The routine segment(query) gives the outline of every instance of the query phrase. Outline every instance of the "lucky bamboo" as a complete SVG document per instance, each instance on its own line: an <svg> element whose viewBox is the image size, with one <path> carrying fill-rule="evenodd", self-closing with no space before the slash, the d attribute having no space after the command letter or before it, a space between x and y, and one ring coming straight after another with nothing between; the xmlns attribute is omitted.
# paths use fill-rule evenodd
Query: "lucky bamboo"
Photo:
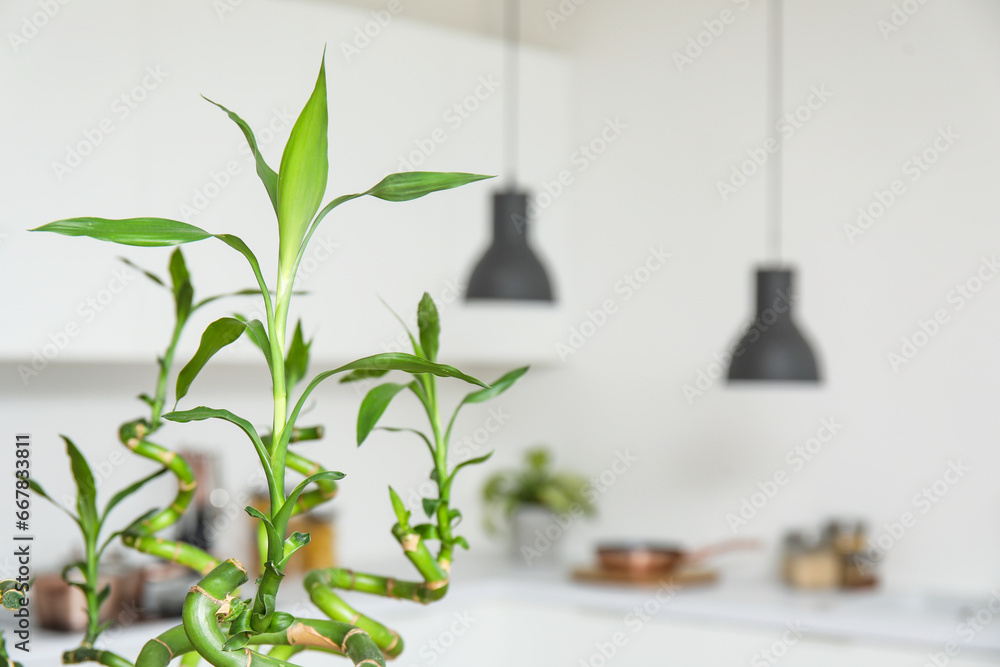
<svg viewBox="0 0 1000 667"><path fill-rule="evenodd" d="M503 376L492 388L452 367L436 362L439 325L433 303L426 294L419 308L420 344L414 341L414 354L383 352L315 375L295 397L291 392L305 376L310 344L304 340L300 321L291 337L287 335L296 273L310 239L331 210L364 195L391 202L406 201L487 178L476 174L421 172L392 174L364 192L339 196L320 209L328 181L326 65L322 65L313 92L293 126L277 172L267 164L248 125L234 113L217 104L239 128L249 144L257 170L277 217L279 242L276 283L273 292L262 274L256 255L240 238L230 234L213 234L189 224L162 218L74 218L52 222L37 229L72 236L82 236L134 246L174 246L209 239L218 240L247 259L264 311L264 321L224 316L207 326L196 353L177 376L174 395L178 402L185 398L199 372L216 353L245 334L260 349L271 375L271 435L260 436L252 422L227 410L205 406L163 413L165 378L161 372L150 420L132 422L122 429L122 441L136 453L161 463L178 478L178 492L171 506L132 525L124 537L133 547L193 566L205 575L186 597L182 625L147 643L136 661L136 667L156 667L193 652L214 666L287 665L300 649L344 654L356 665L384 665L385 656L397 656L403 645L397 633L351 609L334 590L352 590L428 603L446 594L455 545L468 546L453 530L462 515L450 506L450 490L456 473L466 465L485 461L486 456L448 468L448 442L453 421L443 430L437 406L437 377L455 378L482 388L468 395L459 406L491 398L508 388L526 369ZM413 525L394 490L390 495L398 519L392 533L424 581L410 582L334 569L308 575L309 593L334 620L297 619L277 609L276 600L288 560L309 541L308 535L287 532L290 518L335 496L342 473L329 470L288 449L292 442L320 437L320 430L299 429L295 423L314 389L335 374L350 379L376 377L399 370L413 377L408 386L424 405L431 423L432 437L421 436L431 449L439 497L425 500L425 510L436 523ZM262 572L248 598L237 598L235 591L248 580L244 568L232 559L217 564L212 557L156 538L154 534L184 513L195 489L190 470L174 453L148 440L163 420L184 423L219 418L241 429L253 448L267 482L269 505L265 510L246 508L262 527ZM365 397L359 416L359 437L364 421L369 431L397 390L382 390L378 397ZM289 468L306 477L289 493L285 480ZM175 330L170 351L161 366L168 366L180 332ZM426 541L440 541L438 553L432 555Z"/></svg>

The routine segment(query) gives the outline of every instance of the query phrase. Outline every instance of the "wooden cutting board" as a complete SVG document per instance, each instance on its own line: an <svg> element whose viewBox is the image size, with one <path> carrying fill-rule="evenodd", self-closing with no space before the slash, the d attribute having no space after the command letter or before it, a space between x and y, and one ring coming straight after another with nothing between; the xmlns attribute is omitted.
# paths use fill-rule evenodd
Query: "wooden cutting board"
<svg viewBox="0 0 1000 667"><path fill-rule="evenodd" d="M606 570L593 566L576 568L572 573L574 580L590 583L641 586L657 586L666 584L682 588L708 585L715 583L718 579L718 571L709 569L683 569L673 572L654 572L636 573L628 571L618 571Z"/></svg>

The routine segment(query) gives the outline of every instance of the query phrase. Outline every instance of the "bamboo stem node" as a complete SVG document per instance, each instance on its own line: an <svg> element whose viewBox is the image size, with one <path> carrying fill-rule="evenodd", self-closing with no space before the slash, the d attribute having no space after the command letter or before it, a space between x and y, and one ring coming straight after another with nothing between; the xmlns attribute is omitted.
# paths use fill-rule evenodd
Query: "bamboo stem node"
<svg viewBox="0 0 1000 667"><path fill-rule="evenodd" d="M400 542L403 549L406 553L416 551L420 543L420 537L415 533L409 533L402 536Z"/></svg>
<svg viewBox="0 0 1000 667"><path fill-rule="evenodd" d="M171 660L175 657L173 652L170 646L157 637L154 637L153 640L160 644L167 650Z"/></svg>

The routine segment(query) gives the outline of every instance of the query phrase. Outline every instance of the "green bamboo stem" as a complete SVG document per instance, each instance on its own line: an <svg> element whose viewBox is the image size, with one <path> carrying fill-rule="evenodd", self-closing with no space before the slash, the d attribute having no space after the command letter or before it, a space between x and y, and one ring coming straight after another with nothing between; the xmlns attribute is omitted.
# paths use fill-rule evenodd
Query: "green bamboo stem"
<svg viewBox="0 0 1000 667"><path fill-rule="evenodd" d="M148 433L148 428L143 420L125 424L120 430L121 440L133 453L161 464L168 468L177 480L177 493L172 503L166 508L141 523L144 529L150 533L156 533L176 523L188 508L195 494L197 482L187 462L173 451L144 439Z"/></svg>
<svg viewBox="0 0 1000 667"><path fill-rule="evenodd" d="M364 630L350 624L327 620L305 619L295 619L291 626L280 632L263 634L254 638L254 642L264 645L289 645L292 649L301 646L310 650L317 650L345 656L355 665L373 665L386 666L382 651Z"/></svg>
<svg viewBox="0 0 1000 667"><path fill-rule="evenodd" d="M359 612L344 600L330 587L322 581L322 569L308 574L305 583L311 600L322 612L335 621L352 625L365 631L386 657L391 658L398 656L404 648L404 644L399 634L377 621Z"/></svg>
<svg viewBox="0 0 1000 667"><path fill-rule="evenodd" d="M222 606L227 604L232 592L247 581L246 569L237 561L231 559L222 563L200 581L187 595L183 609L183 627L194 649L214 667L242 667L287 664L256 653L249 648L239 651L223 651L222 647L226 639L220 628L216 616ZM135 667L165 666L175 656L169 646L163 646L161 650L155 650L155 655L162 660L165 651L170 650L167 660L162 662L144 661L145 647Z"/></svg>
<svg viewBox="0 0 1000 667"><path fill-rule="evenodd" d="M217 618L222 615L232 599L232 592L247 581L246 571L238 561L228 560L221 564L199 582L189 593L184 603L183 624L171 629L146 643L136 662L136 667L166 667L172 659L194 650L214 667L295 667L292 663L286 662L282 656L290 657L298 650L271 652L276 655L264 655L248 647L237 651L222 651L225 639ZM295 619L288 627L280 631L263 633L250 638L253 645L288 645L296 649L302 647L345 655L356 665L385 665L380 649L364 631L348 624L310 619Z"/></svg>
<svg viewBox="0 0 1000 667"><path fill-rule="evenodd" d="M315 488L300 495L292 512L291 516L297 516L333 499L337 495L338 487L336 481L320 479L315 484ZM286 465L307 477L327 470L325 467L297 453L289 451L286 456ZM266 560L267 544L267 537L264 525L260 523L257 536L258 548L261 559L260 564L263 569ZM292 437L301 440L310 440L322 438L323 429L321 426L303 429L298 433L293 433ZM266 436L262 440L269 442L270 436Z"/></svg>
<svg viewBox="0 0 1000 667"><path fill-rule="evenodd" d="M250 626L254 632L260 633L265 631L270 626L276 606L277 595L284 573L278 569L274 557L269 555L268 561L264 563L263 572L257 582L257 588L250 620Z"/></svg>
<svg viewBox="0 0 1000 667"><path fill-rule="evenodd" d="M178 625L150 640L145 644L136 660L136 667L165 667L176 657L192 651L192 646L185 629L184 625Z"/></svg>
<svg viewBox="0 0 1000 667"><path fill-rule="evenodd" d="M426 604L442 599L447 593L448 583L447 579L435 582L418 582L402 580L384 576L358 572L342 568L330 568L311 571L306 577L304 584L308 591L320 584L335 589L352 591Z"/></svg>
<svg viewBox="0 0 1000 667"><path fill-rule="evenodd" d="M439 562L432 554L418 534L411 529L402 527L397 523L392 530L394 536L402 547L405 555L419 572L426 582L447 582L449 578L450 561L443 560Z"/></svg>
<svg viewBox="0 0 1000 667"><path fill-rule="evenodd" d="M138 551L161 559L170 562L179 564L189 568L200 574L206 574L216 567L219 562L215 557L192 545L179 541L167 540L150 535L140 535L124 534L121 538L123 544Z"/></svg>
<svg viewBox="0 0 1000 667"><path fill-rule="evenodd" d="M397 524L392 532L400 543L407 557L425 579L422 583L398 580L394 578L355 572L351 570L339 568L312 571L306 576L304 584L312 602L331 618L354 625L365 630L388 657L395 657L403 651L403 642L397 633L379 622L360 613L343 599L335 590L350 590L387 597L414 601L424 604L439 600L446 595L449 583L449 573L435 559L418 534L407 528L402 528Z"/></svg>
<svg viewBox="0 0 1000 667"><path fill-rule="evenodd" d="M85 594L87 605L88 624L82 647L91 647L97 639L101 631L100 624L100 603L98 597L98 573L99 557L97 553L97 531L91 532L85 533L86 565L84 573L86 585Z"/></svg>
<svg viewBox="0 0 1000 667"><path fill-rule="evenodd" d="M190 544L158 538L154 535L179 521L190 505L197 487L197 480L185 459L173 451L144 439L150 430L143 419L124 424L119 431L120 439L132 452L166 466L177 478L177 493L173 501L168 507L130 529L121 538L124 544L139 551L188 567L202 574L206 574L219 564L218 559L199 548Z"/></svg>
<svg viewBox="0 0 1000 667"><path fill-rule="evenodd" d="M134 667L133 663L122 657L109 651L101 650L86 646L82 646L70 651L64 652L62 658L62 664L78 664L88 662L93 662L111 667Z"/></svg>

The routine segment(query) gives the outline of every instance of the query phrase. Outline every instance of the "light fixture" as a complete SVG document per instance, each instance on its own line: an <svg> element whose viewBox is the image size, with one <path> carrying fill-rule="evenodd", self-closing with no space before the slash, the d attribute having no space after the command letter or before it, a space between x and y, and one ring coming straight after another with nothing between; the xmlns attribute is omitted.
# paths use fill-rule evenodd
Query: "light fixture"
<svg viewBox="0 0 1000 667"><path fill-rule="evenodd" d="M756 272L756 306L754 318L734 349L728 373L728 381L794 381L817 382L821 379L815 354L791 317L795 299L793 288L793 269L781 264L782 187L782 148L778 150L770 155L767 164L768 187L767 191L768 251L773 264L759 267ZM777 118L781 111L783 87L782 72L782 27L783 13L782 0L771 0L770 11L768 120Z"/></svg>
<svg viewBox="0 0 1000 667"><path fill-rule="evenodd" d="M502 300L526 300L550 302L554 300L552 286L544 266L528 243L528 231L531 224L528 215L528 193L517 186L518 108L520 0L508 0L505 6L505 120L504 152L506 185L503 190L493 194L493 233L492 242L477 264L470 277L465 298L469 300L487 299Z"/></svg>

